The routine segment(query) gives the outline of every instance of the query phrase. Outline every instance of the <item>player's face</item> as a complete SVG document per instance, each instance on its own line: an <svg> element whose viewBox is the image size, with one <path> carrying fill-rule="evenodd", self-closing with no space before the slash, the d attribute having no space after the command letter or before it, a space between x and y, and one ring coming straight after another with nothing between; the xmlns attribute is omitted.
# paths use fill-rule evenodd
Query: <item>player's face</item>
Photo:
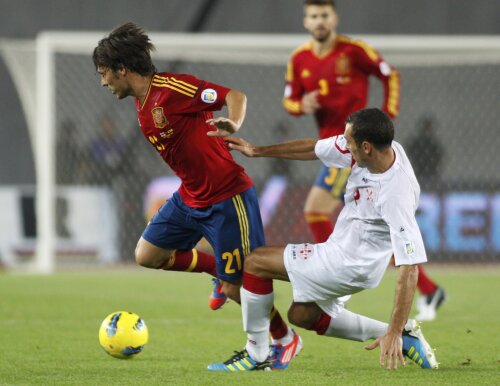
<svg viewBox="0 0 500 386"><path fill-rule="evenodd" d="M130 95L131 90L123 70L114 71L109 68L99 66L96 71L100 74L101 80L101 85L108 88L118 99L122 99Z"/></svg>
<svg viewBox="0 0 500 386"><path fill-rule="evenodd" d="M355 160L359 167L367 167L367 157L362 147L358 147L352 135L352 124L347 124L345 129L344 136L346 140L347 144L347 148L351 153L354 160Z"/></svg>
<svg viewBox="0 0 500 386"><path fill-rule="evenodd" d="M338 18L334 9L330 6L324 6L310 5L305 7L304 26L310 33L314 39L320 42L324 42L331 36L333 31L336 29L338 22Z"/></svg>

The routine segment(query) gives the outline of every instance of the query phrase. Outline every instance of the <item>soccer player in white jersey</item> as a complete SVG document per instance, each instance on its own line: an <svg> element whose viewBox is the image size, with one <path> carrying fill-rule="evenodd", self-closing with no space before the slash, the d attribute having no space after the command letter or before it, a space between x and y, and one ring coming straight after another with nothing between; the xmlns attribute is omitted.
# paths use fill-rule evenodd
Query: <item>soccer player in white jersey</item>
<svg viewBox="0 0 500 386"><path fill-rule="evenodd" d="M433 351L424 338L417 322L408 318L414 296L418 274L418 265L427 261L423 240L415 216L418 205L420 188L410 163L401 145L394 141L394 126L388 115L378 109L364 109L350 115L347 120L344 134L320 140L312 139L297 140L276 145L257 147L239 138L228 138L229 146L249 157L275 157L302 160L320 159L326 166L340 168L352 166L352 171L347 184L344 207L333 232L324 244L290 244L285 247L259 247L245 259L241 296L244 328L248 336L245 348L225 362L211 364L208 369L228 371L268 369L276 356L275 351L286 350L286 342L269 346L269 316L273 303L273 279L290 281L293 289L293 302L287 315L291 323L322 335L360 341L375 339L366 349L380 348L380 365L388 369L397 368L399 363L405 365L405 355L423 368L437 368L438 364ZM388 324L351 312L343 307L352 294L378 285L393 255L399 272L391 318ZM295 350L279 357L293 357L301 350L301 344Z"/></svg>

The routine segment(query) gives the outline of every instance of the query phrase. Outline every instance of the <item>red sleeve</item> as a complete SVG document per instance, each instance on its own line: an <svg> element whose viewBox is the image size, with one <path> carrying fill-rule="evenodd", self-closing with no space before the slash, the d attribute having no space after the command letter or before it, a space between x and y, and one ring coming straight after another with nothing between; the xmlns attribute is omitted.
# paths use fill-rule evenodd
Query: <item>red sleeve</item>
<svg viewBox="0 0 500 386"><path fill-rule="evenodd" d="M284 108L289 114L298 116L302 115L301 102L304 91L302 84L301 84L296 63L295 62L296 57L294 55L290 60L287 66L287 70L285 78L285 86L284 97L282 101Z"/></svg>
<svg viewBox="0 0 500 386"><path fill-rule="evenodd" d="M175 74L173 77L179 90L189 90L189 92L180 92L175 93L175 100L174 102L182 113L191 113L205 111L217 111L222 109L225 104L225 99L230 89L223 86L196 78L195 76L182 74Z"/></svg>
<svg viewBox="0 0 500 386"><path fill-rule="evenodd" d="M375 76L381 81L384 93L384 99L382 107L382 110L388 114L391 118L395 118L399 112L400 90L400 79L399 74L396 69L386 62L375 50L365 43L363 43L358 46L357 53L357 57L359 64L363 71Z"/></svg>

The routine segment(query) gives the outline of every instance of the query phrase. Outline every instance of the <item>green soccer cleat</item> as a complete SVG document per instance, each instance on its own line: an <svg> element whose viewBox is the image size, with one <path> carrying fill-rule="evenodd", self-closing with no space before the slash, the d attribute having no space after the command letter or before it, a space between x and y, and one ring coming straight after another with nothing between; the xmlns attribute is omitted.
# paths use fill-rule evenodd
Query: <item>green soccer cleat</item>
<svg viewBox="0 0 500 386"><path fill-rule="evenodd" d="M258 362L252 359L249 355L246 349L239 352L235 351L235 355L234 355L225 362L211 363L207 368L212 371L231 371L235 372L240 371L256 371L260 370L269 371L271 370L271 362L268 360L262 362Z"/></svg>

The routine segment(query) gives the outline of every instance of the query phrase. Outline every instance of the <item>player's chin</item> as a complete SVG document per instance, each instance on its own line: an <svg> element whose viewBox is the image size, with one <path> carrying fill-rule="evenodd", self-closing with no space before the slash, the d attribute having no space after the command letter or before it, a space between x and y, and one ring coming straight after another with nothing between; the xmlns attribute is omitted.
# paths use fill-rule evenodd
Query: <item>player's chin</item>
<svg viewBox="0 0 500 386"><path fill-rule="evenodd" d="M319 41L317 42L322 42L326 41L329 37L330 36L330 32L328 30L324 29L318 29L313 32L313 36L315 40Z"/></svg>

